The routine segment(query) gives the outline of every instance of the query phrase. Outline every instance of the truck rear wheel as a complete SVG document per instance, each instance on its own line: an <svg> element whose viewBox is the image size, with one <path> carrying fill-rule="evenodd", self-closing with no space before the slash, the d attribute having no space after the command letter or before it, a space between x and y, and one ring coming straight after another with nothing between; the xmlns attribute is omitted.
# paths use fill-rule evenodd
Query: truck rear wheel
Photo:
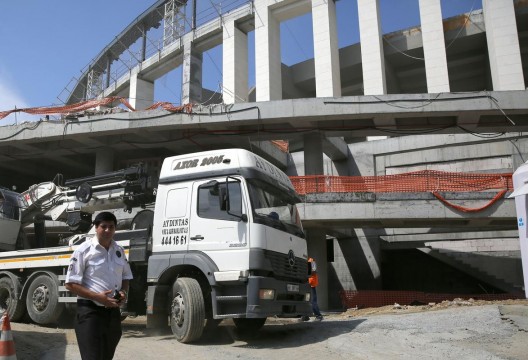
<svg viewBox="0 0 528 360"><path fill-rule="evenodd" d="M45 275L38 275L31 283L28 289L26 298L27 310L30 317L35 323L43 325L57 322L64 308L64 304L58 301L59 296L58 287L58 279Z"/></svg>
<svg viewBox="0 0 528 360"><path fill-rule="evenodd" d="M266 321L266 318L234 318L233 321L237 329L243 332L255 332L262 328L262 327Z"/></svg>
<svg viewBox="0 0 528 360"><path fill-rule="evenodd" d="M205 314L205 308L204 299L201 288L197 280L190 278L178 278L173 285L173 289L172 294L173 298L171 306L170 321L172 331L178 341L182 343L188 343L198 340L201 336L204 330Z"/></svg>
<svg viewBox="0 0 528 360"><path fill-rule="evenodd" d="M17 281L16 285L10 277L7 276L0 278L0 307L7 309L7 312L11 321L17 321L21 319L24 315L25 311L25 305L23 300L19 300L15 295L20 291L14 291L18 289L14 287L17 286L20 290L20 287Z"/></svg>

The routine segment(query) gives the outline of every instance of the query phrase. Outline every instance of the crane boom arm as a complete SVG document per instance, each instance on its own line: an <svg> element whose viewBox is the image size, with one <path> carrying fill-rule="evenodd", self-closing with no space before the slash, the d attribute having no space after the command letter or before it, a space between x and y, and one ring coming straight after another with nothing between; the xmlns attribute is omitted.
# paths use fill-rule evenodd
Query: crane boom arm
<svg viewBox="0 0 528 360"><path fill-rule="evenodd" d="M150 175L145 167L141 164L113 172L75 179L66 181L64 185L60 185L53 182L48 182L34 185L21 194L27 203L27 207L22 209L21 220L23 227L31 223L47 219L66 222L73 231L85 231L86 227L78 228L82 224L89 225L91 221L91 214L97 211L120 208L130 211L134 207L142 207L154 201L155 193L153 181L155 177Z"/></svg>

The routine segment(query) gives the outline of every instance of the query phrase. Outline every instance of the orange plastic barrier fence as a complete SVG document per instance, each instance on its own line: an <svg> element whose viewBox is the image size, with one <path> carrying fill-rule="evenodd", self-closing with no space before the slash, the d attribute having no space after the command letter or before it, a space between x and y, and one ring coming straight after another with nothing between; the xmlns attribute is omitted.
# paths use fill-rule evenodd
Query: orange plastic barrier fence
<svg viewBox="0 0 528 360"><path fill-rule="evenodd" d="M30 114L39 115L64 114L75 113L80 112L100 106L104 106L118 101L132 111L136 111L135 110L126 99L122 97L113 96L100 99L94 99L68 105L61 106L43 107L23 108L0 112L0 120L15 112L22 112ZM174 106L168 102L157 102L145 110L152 110L160 107L171 112L183 112L192 113L192 104L188 104L180 106Z"/></svg>
<svg viewBox="0 0 528 360"><path fill-rule="evenodd" d="M289 149L289 142L284 140L272 140L271 142L284 153L288 153Z"/></svg>
<svg viewBox="0 0 528 360"><path fill-rule="evenodd" d="M490 190L513 190L512 173L496 174L482 174L446 172L431 170L419 171L396 175L374 176L327 176L323 175L307 176L294 176L290 177L294 187L299 194L303 195L312 193L345 192L370 192L374 193L391 192L470 192Z"/></svg>
<svg viewBox="0 0 528 360"><path fill-rule="evenodd" d="M438 293L428 293L416 291L359 290L358 291L346 290L341 290L339 293L343 309L356 308L378 307L397 304L402 305L416 305L434 303L439 303L445 300L451 301L457 298L465 299L484 300L488 301L497 300L520 299L524 299L524 294L520 293L486 294L460 294Z"/></svg>

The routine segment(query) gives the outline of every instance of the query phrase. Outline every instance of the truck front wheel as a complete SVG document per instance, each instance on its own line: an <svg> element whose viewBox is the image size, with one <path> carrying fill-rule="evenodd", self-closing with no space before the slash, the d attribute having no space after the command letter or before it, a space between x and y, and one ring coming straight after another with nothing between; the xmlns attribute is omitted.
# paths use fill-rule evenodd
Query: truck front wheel
<svg viewBox="0 0 528 360"><path fill-rule="evenodd" d="M27 310L30 317L36 324L44 325L57 322L64 308L64 304L58 301L59 296L58 291L58 279L54 279L47 275L38 275L31 283L28 289L26 298Z"/></svg>
<svg viewBox="0 0 528 360"><path fill-rule="evenodd" d="M177 279L173 285L170 318L171 329L177 340L182 343L187 343L195 341L199 339L203 333L205 320L205 307L203 294L200 286L197 280L183 277Z"/></svg>
<svg viewBox="0 0 528 360"><path fill-rule="evenodd" d="M0 278L0 307L6 309L11 321L17 321L21 319L25 313L25 309L24 302L16 297L17 292L15 286L19 287L18 280L16 284L11 278L7 276Z"/></svg>

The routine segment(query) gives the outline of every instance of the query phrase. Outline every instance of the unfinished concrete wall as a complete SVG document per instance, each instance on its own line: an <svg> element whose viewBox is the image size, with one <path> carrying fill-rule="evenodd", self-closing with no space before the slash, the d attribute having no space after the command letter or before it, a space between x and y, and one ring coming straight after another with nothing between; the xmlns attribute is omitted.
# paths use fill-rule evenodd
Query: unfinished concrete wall
<svg viewBox="0 0 528 360"><path fill-rule="evenodd" d="M467 134L457 135L431 135L411 136L348 144L349 150L353 156L345 162L334 163L329 157L323 155L323 167L325 175L338 175L338 168L346 166L348 174L366 176L387 175L427 169L456 172L501 173L512 173L514 169L528 159L528 137L519 138L517 134L507 134L503 137L492 139L485 139ZM343 230L343 234L334 241L334 261L328 265L329 296L328 301L329 307L339 306L338 290L383 289L384 278L381 267L380 236L384 234L384 229L365 229L350 228ZM471 257L474 265L492 273L497 278L510 276L510 280L519 283L519 276L523 278L518 253L518 240L490 239L480 239L476 237L473 248L463 246L464 242L447 241L434 243L430 248L454 246L451 252L463 253L466 258ZM293 153L288 174L304 175L304 153ZM472 278L468 274L455 276L465 278L459 282L455 278L451 283L454 289L460 290L460 284L468 284L467 278ZM415 286L422 286L418 277ZM487 253L483 252L483 246L487 249ZM407 283L413 283L410 278Z"/></svg>

